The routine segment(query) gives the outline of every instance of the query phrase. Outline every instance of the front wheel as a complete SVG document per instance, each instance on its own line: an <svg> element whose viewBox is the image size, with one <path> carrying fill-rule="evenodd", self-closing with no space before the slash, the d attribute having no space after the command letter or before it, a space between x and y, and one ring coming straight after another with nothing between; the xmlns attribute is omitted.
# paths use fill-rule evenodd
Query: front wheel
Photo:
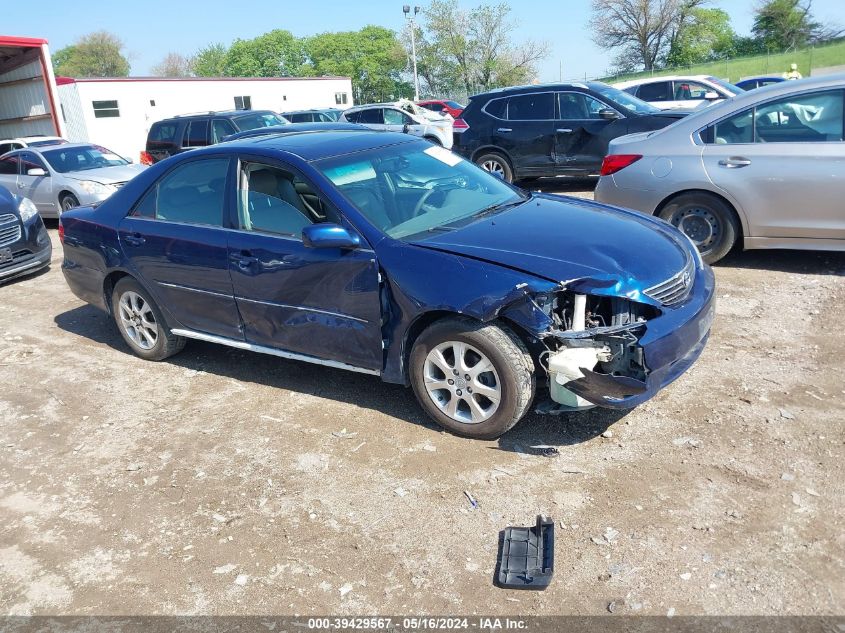
<svg viewBox="0 0 845 633"><path fill-rule="evenodd" d="M79 202L77 198L72 194L66 194L61 198L60 203L61 211L64 212L79 206Z"/></svg>
<svg viewBox="0 0 845 633"><path fill-rule="evenodd" d="M185 338L172 335L166 326L159 310L144 288L131 277L124 277L115 284L112 296L112 310L115 322L122 337L137 356L149 360L159 361L175 354L185 347Z"/></svg>
<svg viewBox="0 0 845 633"><path fill-rule="evenodd" d="M534 397L535 381L533 360L521 340L506 326L479 323L466 319L449 319L435 323L422 333L412 349L410 361L410 378L416 397L429 416L442 426L455 434L476 439L495 439L514 426L526 413Z"/></svg>
<svg viewBox="0 0 845 633"><path fill-rule="evenodd" d="M690 238L697 247L704 261L710 265L723 258L733 247L740 233L738 222L731 208L722 200L714 195L702 192L690 192L678 196L670 201L659 213L659 217L672 224Z"/></svg>

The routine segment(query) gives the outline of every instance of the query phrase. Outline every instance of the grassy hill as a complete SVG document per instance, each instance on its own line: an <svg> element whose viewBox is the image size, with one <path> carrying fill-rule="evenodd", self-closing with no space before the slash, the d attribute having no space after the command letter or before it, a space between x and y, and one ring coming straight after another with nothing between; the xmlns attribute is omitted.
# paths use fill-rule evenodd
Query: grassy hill
<svg viewBox="0 0 845 633"><path fill-rule="evenodd" d="M674 74L695 75L711 75L734 82L749 76L768 74L781 74L789 70L792 63L798 64L799 71L806 77L810 76L812 68L822 68L832 66L845 65L845 40L834 43L786 53L744 57L680 68L663 69L652 72L643 72L605 77L602 81L612 83L649 76L657 76Z"/></svg>

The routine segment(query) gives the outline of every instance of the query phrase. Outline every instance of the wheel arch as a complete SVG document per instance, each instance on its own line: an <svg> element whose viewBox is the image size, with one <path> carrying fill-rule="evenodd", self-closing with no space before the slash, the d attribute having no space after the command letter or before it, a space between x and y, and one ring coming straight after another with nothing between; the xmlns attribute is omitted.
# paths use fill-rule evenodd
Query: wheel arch
<svg viewBox="0 0 845 633"><path fill-rule="evenodd" d="M737 240L738 243L744 243L745 237L749 234L747 222L744 214L740 212L735 204L723 194L709 189L695 188L689 188L677 191L665 197L655 208L652 215L659 216L660 212L670 203L675 199L684 194L703 194L712 196L721 200L728 208L734 216L737 221L740 228L740 234Z"/></svg>
<svg viewBox="0 0 845 633"><path fill-rule="evenodd" d="M57 196L57 201L61 209L61 203L64 197L69 195L74 197L79 202L79 196L75 192L70 189L66 187L62 187L59 192Z"/></svg>
<svg viewBox="0 0 845 633"><path fill-rule="evenodd" d="M117 284L119 280L125 277L130 277L140 284L141 282L135 277L125 270L120 269L111 271L103 278L103 292L104 302L110 315L113 314L112 297L115 285Z"/></svg>
<svg viewBox="0 0 845 633"><path fill-rule="evenodd" d="M402 365L400 369L407 385L409 381L410 354L416 341L423 332L436 323L451 318L468 320L480 324L500 324L506 327L514 333L528 349L536 365L537 355L535 348L538 341L524 327L512 320L502 317L485 321L474 316L449 310L432 310L417 316L408 327L403 338L401 359Z"/></svg>
<svg viewBox="0 0 845 633"><path fill-rule="evenodd" d="M471 158L472 162L475 163L480 156L486 153L494 153L500 155L507 160L514 174L516 173L514 160L508 152L500 147L495 145L485 145L474 151Z"/></svg>

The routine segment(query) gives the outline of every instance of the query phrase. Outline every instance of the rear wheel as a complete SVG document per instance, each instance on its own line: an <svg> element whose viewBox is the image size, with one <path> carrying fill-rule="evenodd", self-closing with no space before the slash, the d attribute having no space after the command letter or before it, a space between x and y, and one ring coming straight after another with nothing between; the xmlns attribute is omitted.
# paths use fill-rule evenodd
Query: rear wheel
<svg viewBox="0 0 845 633"><path fill-rule="evenodd" d="M185 338L172 335L166 326L159 310L144 288L136 281L130 277L123 277L115 285L112 296L112 310L115 322L123 338L135 354L144 359L158 361L180 352L185 346Z"/></svg>
<svg viewBox="0 0 845 633"><path fill-rule="evenodd" d="M735 244L740 234L739 224L731 208L722 200L714 195L702 192L692 192L679 195L673 199L660 211L659 216L679 229L696 244L704 261L711 264L723 258Z"/></svg>
<svg viewBox="0 0 845 633"><path fill-rule="evenodd" d="M465 319L449 319L436 323L423 332L417 340L411 353L410 376L413 389L421 405L436 422L454 434L477 439L494 439L513 427L526 413L534 397L535 381L533 360L521 340L509 329L501 325L484 324Z"/></svg>
<svg viewBox="0 0 845 633"><path fill-rule="evenodd" d="M513 171L507 159L500 154L494 152L490 152L481 155L476 158L475 163L486 171L498 175L507 182L513 182Z"/></svg>

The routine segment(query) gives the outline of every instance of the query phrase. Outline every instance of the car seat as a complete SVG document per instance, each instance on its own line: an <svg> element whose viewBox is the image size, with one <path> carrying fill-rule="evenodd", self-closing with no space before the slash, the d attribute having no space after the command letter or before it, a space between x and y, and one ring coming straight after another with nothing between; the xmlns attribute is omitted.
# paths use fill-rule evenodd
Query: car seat
<svg viewBox="0 0 845 633"><path fill-rule="evenodd" d="M270 169L261 169L250 172L248 199L249 224L253 230L262 230L280 234L299 235L306 226L311 224L306 211L290 180L283 178L279 179ZM281 194L284 189L287 195Z"/></svg>

